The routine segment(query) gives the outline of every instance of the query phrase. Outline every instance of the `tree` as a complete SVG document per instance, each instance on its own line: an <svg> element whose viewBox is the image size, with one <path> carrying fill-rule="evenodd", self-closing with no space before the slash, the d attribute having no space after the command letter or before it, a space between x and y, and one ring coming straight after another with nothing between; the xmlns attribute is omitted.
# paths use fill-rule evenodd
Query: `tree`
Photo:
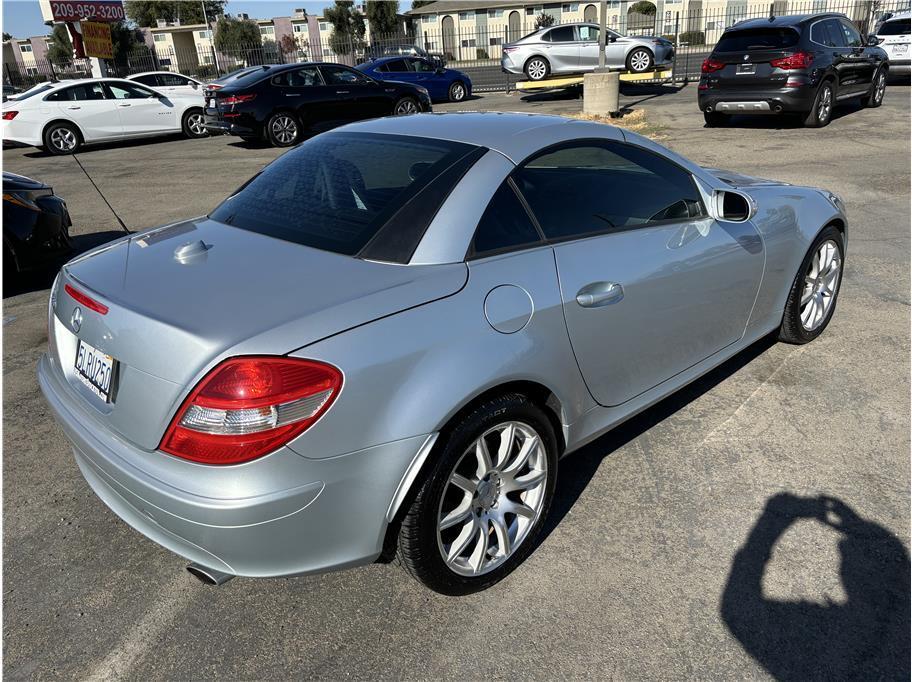
<svg viewBox="0 0 912 682"><path fill-rule="evenodd" d="M224 51L240 47L259 47L263 44L258 25L253 20L224 17L216 23L214 38L214 43L217 50Z"/></svg>
<svg viewBox="0 0 912 682"><path fill-rule="evenodd" d="M139 26L150 27L156 26L158 19L170 22L180 21L181 24L200 24L205 23L202 3L198 0L191 2L184 0L128 0L124 3L127 16ZM211 21L224 14L225 0L204 0L205 4L206 14Z"/></svg>
<svg viewBox="0 0 912 682"><path fill-rule="evenodd" d="M7 32L3 32L2 35L2 39L4 43L13 39L13 36Z"/></svg>
<svg viewBox="0 0 912 682"><path fill-rule="evenodd" d="M535 28L537 29L549 27L553 25L555 20L553 16L549 14L543 13L535 17Z"/></svg>
<svg viewBox="0 0 912 682"><path fill-rule="evenodd" d="M350 0L336 0L333 6L325 9L324 18L334 27L329 39L330 48L337 54L348 55L353 51L357 52L363 49L364 45L365 26L363 14L354 10L354 3Z"/></svg>
<svg viewBox="0 0 912 682"><path fill-rule="evenodd" d="M378 36L386 36L397 33L399 28L397 11L398 7L397 3L387 0L368 0L365 9L367 20L373 35Z"/></svg>
<svg viewBox="0 0 912 682"><path fill-rule="evenodd" d="M73 57L73 46L65 24L55 24L48 42L47 60L56 66L66 66L72 63Z"/></svg>
<svg viewBox="0 0 912 682"><path fill-rule="evenodd" d="M656 14L656 6L648 0L641 0L631 5L627 13L637 13L652 16Z"/></svg>
<svg viewBox="0 0 912 682"><path fill-rule="evenodd" d="M417 9L424 6L431 4L438 0L413 0L411 7L411 9Z"/></svg>
<svg viewBox="0 0 912 682"><path fill-rule="evenodd" d="M139 44L144 42L142 33L132 22L122 21L110 24L114 61L115 64L123 65L126 64L129 53Z"/></svg>

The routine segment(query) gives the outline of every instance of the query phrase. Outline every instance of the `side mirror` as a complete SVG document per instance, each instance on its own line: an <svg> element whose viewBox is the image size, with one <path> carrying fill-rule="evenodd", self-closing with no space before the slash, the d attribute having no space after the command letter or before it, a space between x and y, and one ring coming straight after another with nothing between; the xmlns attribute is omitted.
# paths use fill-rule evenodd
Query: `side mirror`
<svg viewBox="0 0 912 682"><path fill-rule="evenodd" d="M439 65L435 70L435 74L439 75L443 75L445 73L445 69L443 67L439 67Z"/></svg>
<svg viewBox="0 0 912 682"><path fill-rule="evenodd" d="M869 46L876 46L880 44L883 40L872 34L867 36L866 44Z"/></svg>
<svg viewBox="0 0 912 682"><path fill-rule="evenodd" d="M745 222L753 218L757 211L757 206L753 199L749 196L740 192L729 190L719 190L714 193L715 211L717 218L729 222Z"/></svg>
<svg viewBox="0 0 912 682"><path fill-rule="evenodd" d="M607 39L609 43L613 43L617 41L617 39L616 37L612 35L608 35L607 38Z"/></svg>

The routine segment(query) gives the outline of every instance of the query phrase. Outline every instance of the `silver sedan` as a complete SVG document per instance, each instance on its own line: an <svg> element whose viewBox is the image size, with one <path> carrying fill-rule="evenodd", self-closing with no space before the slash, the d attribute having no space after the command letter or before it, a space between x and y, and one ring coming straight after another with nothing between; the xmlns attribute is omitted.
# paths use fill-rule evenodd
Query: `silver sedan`
<svg viewBox="0 0 912 682"><path fill-rule="evenodd" d="M501 61L502 71L515 74L525 74L531 81L540 81L550 76L593 71L599 65L599 28L596 24L580 23L562 25L541 29L503 47ZM605 51L606 66L615 69L625 69L633 73L642 73L671 64L675 54L673 44L665 38L639 36L635 37L625 36L608 29Z"/></svg>
<svg viewBox="0 0 912 682"><path fill-rule="evenodd" d="M38 365L39 382L90 486L119 517L153 540L193 562L189 569L212 584L236 575L255 577L300 575L366 564L398 551L403 567L435 591L457 595L486 588L510 573L532 550L550 509L560 459L692 381L772 331L788 343L807 343L822 333L833 316L844 264L848 224L839 198L829 192L705 169L636 134L608 125L537 115L468 113L387 118L358 123L309 139L262 170L208 215L125 237L69 262L52 287L49 314L49 349Z"/></svg>

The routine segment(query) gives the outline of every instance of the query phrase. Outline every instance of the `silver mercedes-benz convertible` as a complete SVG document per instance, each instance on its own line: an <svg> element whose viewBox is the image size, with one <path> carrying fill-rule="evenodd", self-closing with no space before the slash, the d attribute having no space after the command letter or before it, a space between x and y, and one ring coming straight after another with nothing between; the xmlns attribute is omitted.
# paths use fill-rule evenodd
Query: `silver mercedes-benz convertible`
<svg viewBox="0 0 912 682"><path fill-rule="evenodd" d="M702 168L641 136L611 126L548 116L484 113L419 115L366 121L314 137L266 166L207 216L132 235L77 258L63 268L50 294L48 353L38 363L39 384L70 441L84 478L107 505L132 527L192 562L190 570L212 584L236 575L258 577L299 575L365 564L398 553L401 565L433 590L458 595L488 587L512 571L533 549L553 497L559 460L774 331L783 342L806 343L821 333L833 315L844 263L847 223L841 199L829 192Z"/></svg>

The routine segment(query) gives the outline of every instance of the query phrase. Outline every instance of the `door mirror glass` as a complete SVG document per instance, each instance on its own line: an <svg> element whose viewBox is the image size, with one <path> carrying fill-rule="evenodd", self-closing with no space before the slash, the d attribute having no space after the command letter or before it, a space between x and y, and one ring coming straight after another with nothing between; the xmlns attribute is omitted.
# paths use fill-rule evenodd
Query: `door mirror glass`
<svg viewBox="0 0 912 682"><path fill-rule="evenodd" d="M756 205L750 197L741 193L732 191L718 191L716 194L716 211L719 218L725 221L732 222L744 222L751 219L756 212Z"/></svg>
<svg viewBox="0 0 912 682"><path fill-rule="evenodd" d="M876 36L872 34L867 37L866 45L871 46L875 46L881 43L881 39Z"/></svg>

